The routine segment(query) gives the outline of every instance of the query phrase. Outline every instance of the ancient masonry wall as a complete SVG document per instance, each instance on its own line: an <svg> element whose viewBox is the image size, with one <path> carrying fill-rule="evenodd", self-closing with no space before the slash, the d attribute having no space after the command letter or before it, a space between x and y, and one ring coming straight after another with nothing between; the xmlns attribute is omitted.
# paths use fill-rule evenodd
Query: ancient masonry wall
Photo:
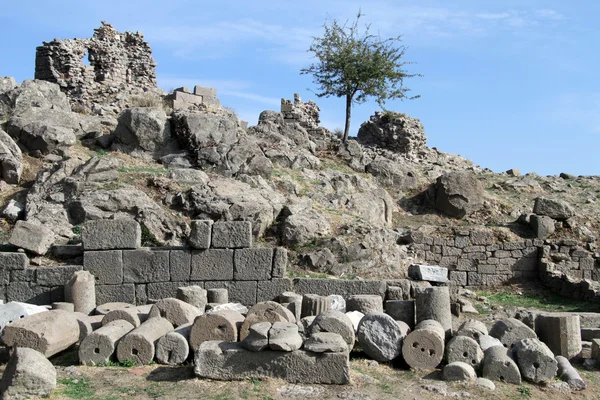
<svg viewBox="0 0 600 400"><path fill-rule="evenodd" d="M91 39L54 40L36 48L35 79L45 80L59 84L62 90L71 98L99 101L104 100L114 95L124 88L131 87L141 91L145 90L156 89L156 67L149 44L145 42L141 33L123 32L116 31L110 23L102 22L101 27L96 29ZM87 52L90 65L85 65L83 60Z"/></svg>
<svg viewBox="0 0 600 400"><path fill-rule="evenodd" d="M306 103L301 100L299 94L295 93L293 102L287 99L281 99L281 106L280 111L286 123L297 123L308 131L309 134L319 136L325 135L328 131L324 128L319 126L320 122L320 109L316 103L310 100Z"/></svg>

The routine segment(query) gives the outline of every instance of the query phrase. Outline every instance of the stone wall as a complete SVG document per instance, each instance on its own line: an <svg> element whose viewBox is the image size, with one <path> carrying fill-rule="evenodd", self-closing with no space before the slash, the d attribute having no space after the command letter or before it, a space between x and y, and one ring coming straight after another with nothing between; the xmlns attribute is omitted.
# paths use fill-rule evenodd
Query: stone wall
<svg viewBox="0 0 600 400"><path fill-rule="evenodd" d="M185 87L177 88L167 97L171 105L174 110L203 109L203 106L211 106L220 107L220 100L216 97L217 91L215 88L204 87L195 85L193 92L190 88Z"/></svg>
<svg viewBox="0 0 600 400"><path fill-rule="evenodd" d="M142 33L118 32L108 23L102 22L102 26L96 29L91 39L54 40L36 48L35 79L50 81L58 84L71 100L103 102L123 91L144 91L156 89L156 81L155 64L149 44L144 40ZM85 65L83 59L88 54L89 65Z"/></svg>
<svg viewBox="0 0 600 400"><path fill-rule="evenodd" d="M320 109L316 103L311 100L306 103L301 100L299 94L295 93L293 101L281 98L281 109L280 111L286 123L297 123L308 131L309 134L319 136L327 135L328 131L324 128L319 126L320 122Z"/></svg>

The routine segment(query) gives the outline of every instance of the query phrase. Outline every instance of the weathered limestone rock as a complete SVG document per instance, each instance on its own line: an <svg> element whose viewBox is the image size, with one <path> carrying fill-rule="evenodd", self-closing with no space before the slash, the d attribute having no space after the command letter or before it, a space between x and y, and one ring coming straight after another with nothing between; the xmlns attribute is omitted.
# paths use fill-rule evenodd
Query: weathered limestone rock
<svg viewBox="0 0 600 400"><path fill-rule="evenodd" d="M547 216L540 216L535 214L530 216L529 223L533 231L538 239L546 239L555 232L555 220Z"/></svg>
<svg viewBox="0 0 600 400"><path fill-rule="evenodd" d="M464 218L479 210L483 205L485 194L483 187L476 177L473 173L456 171L442 175L437 178L434 191L435 195L435 205L437 209L449 217L458 218Z"/></svg>
<svg viewBox="0 0 600 400"><path fill-rule="evenodd" d="M484 358L484 354L476 340L466 336L455 336L446 344L446 358L448 363L458 362L459 361L467 364L477 370Z"/></svg>
<svg viewBox="0 0 600 400"><path fill-rule="evenodd" d="M365 315L365 314L362 313L358 311L349 311L345 313L349 318L351 320L355 333L357 332L360 322Z"/></svg>
<svg viewBox="0 0 600 400"><path fill-rule="evenodd" d="M331 309L334 310L344 313L346 312L346 302L343 296L333 294L333 295L326 296L330 299L331 303Z"/></svg>
<svg viewBox="0 0 600 400"><path fill-rule="evenodd" d="M16 321L6 326L2 332L2 340L7 346L16 347L27 347L38 351L48 357L58 353L68 348L79 340L79 324L76 317L72 313L61 310L53 310L45 312L38 313Z"/></svg>
<svg viewBox="0 0 600 400"><path fill-rule="evenodd" d="M537 339L537 336L535 332L521 321L514 318L509 318L507 319L502 319L495 322L490 331L490 336L494 337L500 340L505 348L511 349L514 343L525 338L533 338Z"/></svg>
<svg viewBox="0 0 600 400"><path fill-rule="evenodd" d="M121 309L113 310L109 312L103 317L102 322L103 326L117 320L124 320L128 322L135 328L139 327L140 325L148 319L148 312L142 312L137 308L123 308Z"/></svg>
<svg viewBox="0 0 600 400"><path fill-rule="evenodd" d="M415 325L415 304L414 300L387 300L385 303L385 313L391 316L395 321L401 321L405 323L412 329Z"/></svg>
<svg viewBox="0 0 600 400"><path fill-rule="evenodd" d="M445 366L442 371L442 379L446 381L472 381L476 379L477 375L473 367L465 362L455 361L451 362Z"/></svg>
<svg viewBox="0 0 600 400"><path fill-rule="evenodd" d="M538 335L540 340L546 344L553 353L571 359L581 356L582 346L580 322L580 316L568 313L544 313L538 315L535 320L535 330Z"/></svg>
<svg viewBox="0 0 600 400"><path fill-rule="evenodd" d="M248 335L241 341L241 345L248 350L256 352L268 349L269 345L269 332L272 326L271 322L260 322L252 325L249 329Z"/></svg>
<svg viewBox="0 0 600 400"><path fill-rule="evenodd" d="M317 353L300 350L292 352L268 351L253 352L243 348L240 343L233 343L214 341L209 341L202 344L195 354L195 373L198 377L220 380L236 380L267 377L280 378L292 383L333 384L349 384L349 358L347 352L339 353Z"/></svg>
<svg viewBox="0 0 600 400"><path fill-rule="evenodd" d="M481 378L481 377L476 379L474 385L480 388L483 388L492 391L494 391L496 387L494 383L490 380L486 378Z"/></svg>
<svg viewBox="0 0 600 400"><path fill-rule="evenodd" d="M371 313L383 313L383 300L381 296L377 295L354 295L348 297L346 304L347 311L357 311L361 312L365 315Z"/></svg>
<svg viewBox="0 0 600 400"><path fill-rule="evenodd" d="M190 355L190 347L189 340L192 324L187 324L179 327L173 331L166 334L157 341L156 346L156 359L160 364L175 365L184 363Z"/></svg>
<svg viewBox="0 0 600 400"><path fill-rule="evenodd" d="M302 298L302 312L301 314L302 318L309 316L315 316L320 314L330 309L331 309L331 299L327 297L314 294L305 294Z"/></svg>
<svg viewBox="0 0 600 400"><path fill-rule="evenodd" d="M165 151L176 149L172 145L174 141L171 135L171 127L167 116L162 108L140 107L132 107L122 111L118 118L118 124L113 134L114 139L113 148L121 151L134 153L145 152L149 153L154 159L158 159L165 154Z"/></svg>
<svg viewBox="0 0 600 400"><path fill-rule="evenodd" d="M500 340L489 335L479 335L478 342L481 348L484 352L489 348L491 347L498 346L504 347L503 343Z"/></svg>
<svg viewBox="0 0 600 400"><path fill-rule="evenodd" d="M483 377L495 381L517 384L521 384L521 375L518 367L512 357L512 352L504 347L502 346L494 346L485 350L482 374Z"/></svg>
<svg viewBox="0 0 600 400"><path fill-rule="evenodd" d="M119 362L123 362L127 360L132 360L138 365L147 365L154 359L155 353L155 343L163 336L174 329L173 325L167 319L159 317L151 317L141 325L130 332L121 339L117 346L117 358Z"/></svg>
<svg viewBox="0 0 600 400"><path fill-rule="evenodd" d="M444 329L439 322L432 320L426 320L419 323L412 332L405 337L402 346L402 354L407 364L412 368L427 369L432 369L437 367L442 360L444 355L445 333Z"/></svg>
<svg viewBox="0 0 600 400"><path fill-rule="evenodd" d="M207 289L207 299L208 303L217 304L224 304L229 302L228 297L228 289L224 288L210 288L212 289Z"/></svg>
<svg viewBox="0 0 600 400"><path fill-rule="evenodd" d="M326 332L319 332L311 335L304 343L304 350L320 353L325 352L345 352L349 349L344 339L340 335L336 333Z"/></svg>
<svg viewBox="0 0 600 400"><path fill-rule="evenodd" d="M452 333L452 316L450 308L450 298L449 289L446 285L442 287L427 287L415 289L415 300L416 320L417 324L425 320L434 320L439 322L445 330L446 337L450 337Z"/></svg>
<svg viewBox="0 0 600 400"><path fill-rule="evenodd" d="M95 277L88 271L76 271L65 286L65 299L73 303L75 311L84 313L89 315L96 307L95 282Z"/></svg>
<svg viewBox="0 0 600 400"><path fill-rule="evenodd" d="M310 328L311 336L320 332L327 332L339 334L343 338L347 345L349 351L353 348L355 341L355 331L352 322L348 316L339 311L334 310L330 310L316 316Z"/></svg>
<svg viewBox="0 0 600 400"><path fill-rule="evenodd" d="M358 142L367 146L378 146L398 153L407 154L417 154L425 145L426 141L426 137L424 133L424 128L419 119L413 118L405 114L399 113L389 113L377 111L368 121L361 125L357 137Z"/></svg>
<svg viewBox="0 0 600 400"><path fill-rule="evenodd" d="M270 350L291 352L299 349L302 347L303 341L298 331L298 326L292 322L274 322L269 332L269 346Z"/></svg>
<svg viewBox="0 0 600 400"><path fill-rule="evenodd" d="M104 325L100 328L90 333L81 343L79 349L79 359L82 364L92 365L99 364L103 364L111 361L120 339L134 329L133 325L127 321L123 320L114 320Z"/></svg>
<svg viewBox="0 0 600 400"><path fill-rule="evenodd" d="M443 267L418 264L410 264L408 270L408 275L411 279L424 281L445 283L448 282L448 269Z"/></svg>
<svg viewBox="0 0 600 400"><path fill-rule="evenodd" d="M136 309L136 306L132 304L128 303L120 302L112 302L108 303L102 304L96 307L95 312L98 315L105 315L114 310L116 310L126 308L132 308Z"/></svg>
<svg viewBox="0 0 600 400"><path fill-rule="evenodd" d="M15 246L39 255L45 255L55 241L55 235L51 230L44 226L20 220L15 225L12 231L9 243Z"/></svg>
<svg viewBox="0 0 600 400"><path fill-rule="evenodd" d="M159 301L153 305L148 316L149 318L158 317L165 318L176 327L190 323L193 323L196 317L203 314L199 309L181 300L174 298L166 298Z"/></svg>
<svg viewBox="0 0 600 400"><path fill-rule="evenodd" d="M248 335L248 330L254 323L263 322L269 322L273 323L278 322L290 322L295 323L295 318L291 312L280 304L272 301L267 301L265 302L260 302L251 307L240 329L240 340L242 340Z"/></svg>
<svg viewBox="0 0 600 400"><path fill-rule="evenodd" d="M227 248L231 249L238 248L248 248L252 247L252 223L249 221L220 221L214 223L212 227L212 248Z"/></svg>
<svg viewBox="0 0 600 400"><path fill-rule="evenodd" d="M478 341L481 335L488 335L488 330L485 324L478 320L469 319L463 322L459 327L456 333L457 336L467 336Z"/></svg>
<svg viewBox="0 0 600 400"><path fill-rule="evenodd" d="M567 203L561 200L550 199L542 197L539 197L535 199L533 210L534 214L547 216L553 219L561 221L565 220L575 215L575 213L571 206Z"/></svg>
<svg viewBox="0 0 600 400"><path fill-rule="evenodd" d="M557 363L551 350L544 343L537 339L529 338L515 342L512 351L516 357L516 361L522 376L524 378L535 383L546 382L550 381L556 376L557 368Z"/></svg>
<svg viewBox="0 0 600 400"><path fill-rule="evenodd" d="M34 397L48 397L56 385L57 374L55 369L51 362L42 354L37 351L30 348L23 348L17 347L13 351L0 382L0 395L2 399L24 399Z"/></svg>
<svg viewBox="0 0 600 400"><path fill-rule="evenodd" d="M406 329L387 314L379 313L365 314L360 323L357 332L358 341L363 351L370 357L378 361L383 362L391 361L400 355L402 351L402 342L408 333Z"/></svg>
<svg viewBox="0 0 600 400"><path fill-rule="evenodd" d="M202 312L204 312L206 305L208 301L207 294L206 290L199 286L193 285L194 286L179 287L177 290L176 298L185 302L192 305L197 308Z"/></svg>
<svg viewBox="0 0 600 400"><path fill-rule="evenodd" d="M191 247L195 249L209 249L211 242L211 236L213 221L211 220L193 220L190 224L191 231L189 236L188 241Z"/></svg>
<svg viewBox="0 0 600 400"><path fill-rule="evenodd" d="M21 150L12 138L0 128L0 180L4 180L7 184L18 184L23 170L23 165L22 163L23 159Z"/></svg>
<svg viewBox="0 0 600 400"><path fill-rule="evenodd" d="M125 218L119 219L108 219L88 221L84 224L82 231L82 241L84 250L104 250L127 249L136 249L141 247L141 228L138 222L132 219Z"/></svg>
<svg viewBox="0 0 600 400"><path fill-rule="evenodd" d="M567 358L563 356L556 356L557 365L558 369L558 377L562 380L568 383L569 387L573 390L582 390L586 389L586 384L577 371L571 364Z"/></svg>
<svg viewBox="0 0 600 400"><path fill-rule="evenodd" d="M204 341L217 340L229 341L233 342L238 341L238 334L241 326L244 321L244 316L238 312L232 311L220 311L205 314L198 316L194 321L189 336L190 347L194 352Z"/></svg>

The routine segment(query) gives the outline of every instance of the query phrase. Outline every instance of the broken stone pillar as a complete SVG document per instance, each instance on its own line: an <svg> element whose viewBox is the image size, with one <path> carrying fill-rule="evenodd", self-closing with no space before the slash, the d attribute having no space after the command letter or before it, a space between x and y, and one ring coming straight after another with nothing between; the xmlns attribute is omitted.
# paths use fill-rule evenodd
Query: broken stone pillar
<svg viewBox="0 0 600 400"><path fill-rule="evenodd" d="M203 314L204 312L193 306L181 300L174 298L166 298L160 300L153 305L148 316L149 318L160 317L167 319L173 326L178 327L189 323L193 323L196 317Z"/></svg>
<svg viewBox="0 0 600 400"><path fill-rule="evenodd" d="M362 319L358 327L357 338L362 350L370 357L380 362L387 362L392 360L399 356L402 352L402 342L408 333L407 325L400 324L387 314L381 313L371 313L365 315Z"/></svg>
<svg viewBox="0 0 600 400"><path fill-rule="evenodd" d="M348 350L352 350L355 342L355 331L351 320L347 315L339 311L330 310L316 316L310 328L311 335L321 332L337 333L342 337L348 346Z"/></svg>
<svg viewBox="0 0 600 400"><path fill-rule="evenodd" d="M512 351L502 346L493 346L484 351L484 359L482 372L482 376L493 381L515 384L521 384L521 375L518 367L512 357Z"/></svg>
<svg viewBox="0 0 600 400"><path fill-rule="evenodd" d="M492 327L489 334L493 337L498 338L506 349L511 349L515 342L528 338L533 338L537 339L536 333L530 328L522 322L514 318L497 320Z"/></svg>
<svg viewBox="0 0 600 400"><path fill-rule="evenodd" d="M124 362L128 360L132 360L138 365L147 365L154 359L155 353L155 343L163 336L174 329L170 321L164 318L158 317L152 317L130 332L121 339L117 346L117 358L119 362Z"/></svg>
<svg viewBox="0 0 600 400"><path fill-rule="evenodd" d="M582 345L580 323L580 319L579 315L567 313L546 313L538 315L535 321L536 332L540 340L546 344L555 355L563 356L569 359L573 359L581 355Z"/></svg>
<svg viewBox="0 0 600 400"><path fill-rule="evenodd" d="M96 308L95 277L89 271L85 271L76 271L65 286L65 299L74 304L74 308L76 312L81 312L89 315Z"/></svg>
<svg viewBox="0 0 600 400"><path fill-rule="evenodd" d="M327 297L314 294L305 294L302 298L301 314L302 318L310 316L315 316L320 314L331 309L331 299Z"/></svg>
<svg viewBox="0 0 600 400"><path fill-rule="evenodd" d="M22 399L36 397L48 397L56 385L57 374L55 368L52 364L44 355L37 351L30 348L23 348L17 347L13 351L0 382L0 392L2 399Z"/></svg>
<svg viewBox="0 0 600 400"><path fill-rule="evenodd" d="M581 377L577 370L573 367L567 358L563 356L556 356L557 365L558 371L558 377L562 380L566 382L572 390L582 390L586 389L586 385L584 381Z"/></svg>
<svg viewBox="0 0 600 400"><path fill-rule="evenodd" d="M357 311L361 312L365 315L371 313L383 313L383 300L381 296L377 295L354 295L348 297L346 304L347 311Z"/></svg>
<svg viewBox="0 0 600 400"><path fill-rule="evenodd" d="M551 380L556 376L557 368L557 363L551 350L544 343L537 339L527 338L516 342L513 347L513 352L522 377L527 380L536 383L547 382Z"/></svg>
<svg viewBox="0 0 600 400"><path fill-rule="evenodd" d="M402 354L406 363L412 368L429 369L436 368L442 360L444 355L445 331L441 324L437 321L433 320L426 320L419 323L412 332L405 337L402 346Z"/></svg>
<svg viewBox="0 0 600 400"><path fill-rule="evenodd" d="M272 326L271 322L261 322L252 325L249 329L248 334L241 343L242 346L248 350L255 352L261 351L269 348L269 332Z"/></svg>
<svg viewBox="0 0 600 400"><path fill-rule="evenodd" d="M247 350L239 343L234 343L218 341L203 342L195 354L194 361L194 372L198 377L220 380L231 380L258 379L266 377L280 378L292 383L323 384L347 384L350 380L350 373L349 357L347 352L333 353L317 353L301 350L291 352L275 351L268 350L256 352Z"/></svg>
<svg viewBox="0 0 600 400"><path fill-rule="evenodd" d="M360 322L365 315L362 313L358 311L349 311L344 314L348 316L352 323L355 333L357 332Z"/></svg>
<svg viewBox="0 0 600 400"><path fill-rule="evenodd" d="M224 304L229 302L228 297L228 289L224 288L215 288L211 289L207 289L207 297L208 303L215 304Z"/></svg>
<svg viewBox="0 0 600 400"><path fill-rule="evenodd" d="M208 302L207 291L201 287L194 285L195 286L179 287L177 290L176 298L181 300L187 303L192 305L197 308L203 313L205 309Z"/></svg>
<svg viewBox="0 0 600 400"><path fill-rule="evenodd" d="M94 331L98 329L102 326L103 315L87 315L83 313L75 312L74 314L79 324L79 328L80 332L79 337L79 344L90 334Z"/></svg>
<svg viewBox="0 0 600 400"><path fill-rule="evenodd" d="M79 349L79 359L82 364L91 365L104 364L112 360L118 343L120 339L135 328L130 322L123 320L114 320L104 325L97 330L89 334L81 343Z"/></svg>
<svg viewBox="0 0 600 400"><path fill-rule="evenodd" d="M385 310L386 314L390 315L394 320L398 321L402 321L406 323L411 329L415 327L415 302L412 300L387 300L385 303Z"/></svg>
<svg viewBox="0 0 600 400"><path fill-rule="evenodd" d="M446 337L449 338L452 334L452 316L450 308L450 298L449 289L446 285L441 287L428 287L415 289L415 298L416 320L417 324L425 320L434 320L439 322L445 330Z"/></svg>
<svg viewBox="0 0 600 400"><path fill-rule="evenodd" d="M281 351L290 352L298 350L303 345L303 340L298 331L298 327L295 323L289 322L274 322L269 331L269 349L276 351Z"/></svg>
<svg viewBox="0 0 600 400"><path fill-rule="evenodd" d="M448 364L443 368L442 373L442 379L446 381L474 381L477 377L475 370L472 366L466 363L458 361L456 361Z"/></svg>
<svg viewBox="0 0 600 400"><path fill-rule="evenodd" d="M124 308L122 309L112 310L103 317L102 321L102 325L105 325L114 321L119 320L124 320L132 324L135 329L148 319L148 313L140 312L139 308Z"/></svg>
<svg viewBox="0 0 600 400"><path fill-rule="evenodd" d="M50 307L54 310L61 310L69 312L74 312L74 307L73 303L65 302L53 302Z"/></svg>
<svg viewBox="0 0 600 400"><path fill-rule="evenodd" d="M448 363L459 361L465 363L478 370L484 357L484 354L480 347L479 343L473 338L466 336L455 336L446 344L446 358Z"/></svg>
<svg viewBox="0 0 600 400"><path fill-rule="evenodd" d="M303 296L292 292L285 292L280 294L278 299L281 304L285 307L289 309L294 315L297 321L301 319L302 317L301 313Z"/></svg>
<svg viewBox="0 0 600 400"><path fill-rule="evenodd" d="M488 335L488 330L485 324L478 320L469 319L463 322L459 327L456 333L457 336L466 336L470 337L478 342L480 336L484 335Z"/></svg>
<svg viewBox="0 0 600 400"><path fill-rule="evenodd" d="M258 322L268 322L272 323L279 322L290 322L295 323L295 317L289 310L278 303L271 301L256 303L249 311L240 329L240 340L243 340L247 336L249 327Z"/></svg>
<svg viewBox="0 0 600 400"><path fill-rule="evenodd" d="M2 333L2 340L7 346L14 347L25 347L32 348L49 357L62 351L74 344L79 340L79 324L74 314L61 310L52 310L46 312L38 313L16 321L5 327Z"/></svg>
<svg viewBox="0 0 600 400"><path fill-rule="evenodd" d="M190 347L189 340L192 324L187 324L179 327L173 331L166 334L157 341L156 346L156 359L158 363L169 365L176 365L183 364L189 356L190 352Z"/></svg>
<svg viewBox="0 0 600 400"><path fill-rule="evenodd" d="M241 313L234 311L229 311L225 310L216 312L204 314L197 317L193 323L189 335L189 341L192 351L195 351L203 342L211 340L238 341L239 330L245 318Z"/></svg>

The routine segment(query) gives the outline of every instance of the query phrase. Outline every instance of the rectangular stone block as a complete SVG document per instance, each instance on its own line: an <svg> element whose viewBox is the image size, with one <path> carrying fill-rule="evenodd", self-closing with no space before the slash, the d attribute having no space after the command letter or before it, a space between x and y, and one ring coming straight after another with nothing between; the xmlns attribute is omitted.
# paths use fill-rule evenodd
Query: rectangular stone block
<svg viewBox="0 0 600 400"><path fill-rule="evenodd" d="M590 342L594 339L600 339L600 328L581 328L581 340Z"/></svg>
<svg viewBox="0 0 600 400"><path fill-rule="evenodd" d="M449 279L453 284L461 286L467 286L468 282L467 277L467 272L463 271L450 271L449 274Z"/></svg>
<svg viewBox="0 0 600 400"><path fill-rule="evenodd" d="M283 379L291 383L320 384L348 384L350 379L350 373L349 356L347 352L335 353L316 353L300 350L286 352L266 350L258 352L252 352L243 348L239 342L235 343L216 341L209 341L201 344L195 355L195 373L198 377L220 380L237 380L268 377Z"/></svg>
<svg viewBox="0 0 600 400"><path fill-rule="evenodd" d="M0 269L8 271L17 270L21 270L25 269L29 267L29 259L25 253L7 252L0 252Z"/></svg>
<svg viewBox="0 0 600 400"><path fill-rule="evenodd" d="M23 270L16 270L10 271L10 282L36 282L36 276L37 268L28 268Z"/></svg>
<svg viewBox="0 0 600 400"><path fill-rule="evenodd" d="M135 291L136 305L143 305L147 304L148 300L147 291L147 285L145 284L136 284L135 287Z"/></svg>
<svg viewBox="0 0 600 400"><path fill-rule="evenodd" d="M9 241L10 244L16 247L21 248L39 255L44 255L49 250L55 239L55 235L48 227L20 220L13 227Z"/></svg>
<svg viewBox="0 0 600 400"><path fill-rule="evenodd" d="M211 220L195 220L190 223L191 231L188 240L191 247L195 249L208 249L211 244L212 229L213 221Z"/></svg>
<svg viewBox="0 0 600 400"><path fill-rule="evenodd" d="M205 289L224 288L228 288L229 300L231 302L237 302L247 306L254 305L257 301L257 282L253 281L206 281L204 287Z"/></svg>
<svg viewBox="0 0 600 400"><path fill-rule="evenodd" d="M193 94L186 93L181 91L178 91L174 92L174 98L176 101L180 101L191 104L195 104L197 105L202 104L202 96L198 96Z"/></svg>
<svg viewBox="0 0 600 400"><path fill-rule="evenodd" d="M411 264L408 268L408 274L409 278L416 280L421 280L425 281L434 282L446 283L448 280L448 269L437 266L433 266L418 264Z"/></svg>
<svg viewBox="0 0 600 400"><path fill-rule="evenodd" d="M265 281L259 281L257 284L257 302L268 301L277 301L280 294L287 291L292 291L292 280L288 278L276 278L276 279Z"/></svg>
<svg viewBox="0 0 600 400"><path fill-rule="evenodd" d="M592 339L591 357L592 359L598 361L596 362L600 362L600 339Z"/></svg>
<svg viewBox="0 0 600 400"><path fill-rule="evenodd" d="M135 293L135 284L122 284L120 285L96 285L96 303L99 305L110 302L123 302L132 304L136 304Z"/></svg>
<svg viewBox="0 0 600 400"><path fill-rule="evenodd" d="M271 279L271 274L273 266L273 248L248 248L246 249L236 249L234 252L234 280L253 280L257 281L262 280L267 280Z"/></svg>
<svg viewBox="0 0 600 400"><path fill-rule="evenodd" d="M183 281L181 282L167 282L149 283L146 285L147 289L147 298L151 300L159 300L165 298L176 297L177 288L182 287L196 285L204 287L203 282L198 283L187 281Z"/></svg>
<svg viewBox="0 0 600 400"><path fill-rule="evenodd" d="M39 305L47 305L51 303L50 288L40 286L26 282L13 282L6 288L6 298L8 302L13 301L21 302Z"/></svg>
<svg viewBox="0 0 600 400"><path fill-rule="evenodd" d="M138 222L132 219L127 218L110 220L109 219L88 221L84 225L82 231L82 242L84 250L106 250L129 249L135 249L141 247L141 228Z"/></svg>
<svg viewBox="0 0 600 400"><path fill-rule="evenodd" d="M542 313L538 315L535 320L535 326L539 339L545 343L555 355L561 355L568 359L572 359L580 355L582 348L581 337L580 316L570 313L558 313Z"/></svg>
<svg viewBox="0 0 600 400"><path fill-rule="evenodd" d="M234 276L234 250L226 249L207 249L209 250L197 251L193 251L191 261L191 280L232 280Z"/></svg>
<svg viewBox="0 0 600 400"><path fill-rule="evenodd" d="M123 278L125 283L137 283L160 282L165 282L170 280L169 262L169 251L165 250L153 250L142 249L138 250L123 250Z"/></svg>
<svg viewBox="0 0 600 400"><path fill-rule="evenodd" d="M216 97L217 93L217 92L216 88L213 88L201 86L196 85L195 87L194 85L194 94L199 96L212 97Z"/></svg>
<svg viewBox="0 0 600 400"><path fill-rule="evenodd" d="M174 89L174 92L181 92L188 93L192 93L190 88L186 87L181 87Z"/></svg>
<svg viewBox="0 0 600 400"><path fill-rule="evenodd" d="M212 248L226 248L230 249L239 248L248 248L252 247L252 224L248 221L224 221L220 222L214 222L212 230Z"/></svg>
<svg viewBox="0 0 600 400"><path fill-rule="evenodd" d="M111 251L84 251L84 262L83 269L88 271L94 275L96 280L96 284L103 285L111 285L123 283L123 265L122 250L113 250Z"/></svg>
<svg viewBox="0 0 600 400"><path fill-rule="evenodd" d="M484 284L484 281L483 276L476 272L467 272L468 280L468 285L471 286L480 286Z"/></svg>
<svg viewBox="0 0 600 400"><path fill-rule="evenodd" d="M75 258L83 256L83 247L81 244L73 245L56 245L56 244L52 246L51 251L54 257L60 259L68 259Z"/></svg>
<svg viewBox="0 0 600 400"><path fill-rule="evenodd" d="M346 298L352 295L366 294L379 295L384 299L387 289L387 285L385 281L375 280L355 280L327 279L296 278L294 281L294 291L299 294L315 294L323 296L334 294L340 295Z"/></svg>
<svg viewBox="0 0 600 400"><path fill-rule="evenodd" d="M279 247L274 250L273 264L272 275L273 278L281 278L285 276L288 262L288 253L287 248Z"/></svg>
<svg viewBox="0 0 600 400"><path fill-rule="evenodd" d="M171 250L169 262L170 266L170 279L175 282L180 281L186 281L190 279L191 261L192 255L191 251L187 250Z"/></svg>
<svg viewBox="0 0 600 400"><path fill-rule="evenodd" d="M37 270L37 276L36 281L38 285L43 286L58 286L65 285L71 278L74 272L79 271L83 269L83 267L79 265L73 266L66 266L44 267L39 267Z"/></svg>

